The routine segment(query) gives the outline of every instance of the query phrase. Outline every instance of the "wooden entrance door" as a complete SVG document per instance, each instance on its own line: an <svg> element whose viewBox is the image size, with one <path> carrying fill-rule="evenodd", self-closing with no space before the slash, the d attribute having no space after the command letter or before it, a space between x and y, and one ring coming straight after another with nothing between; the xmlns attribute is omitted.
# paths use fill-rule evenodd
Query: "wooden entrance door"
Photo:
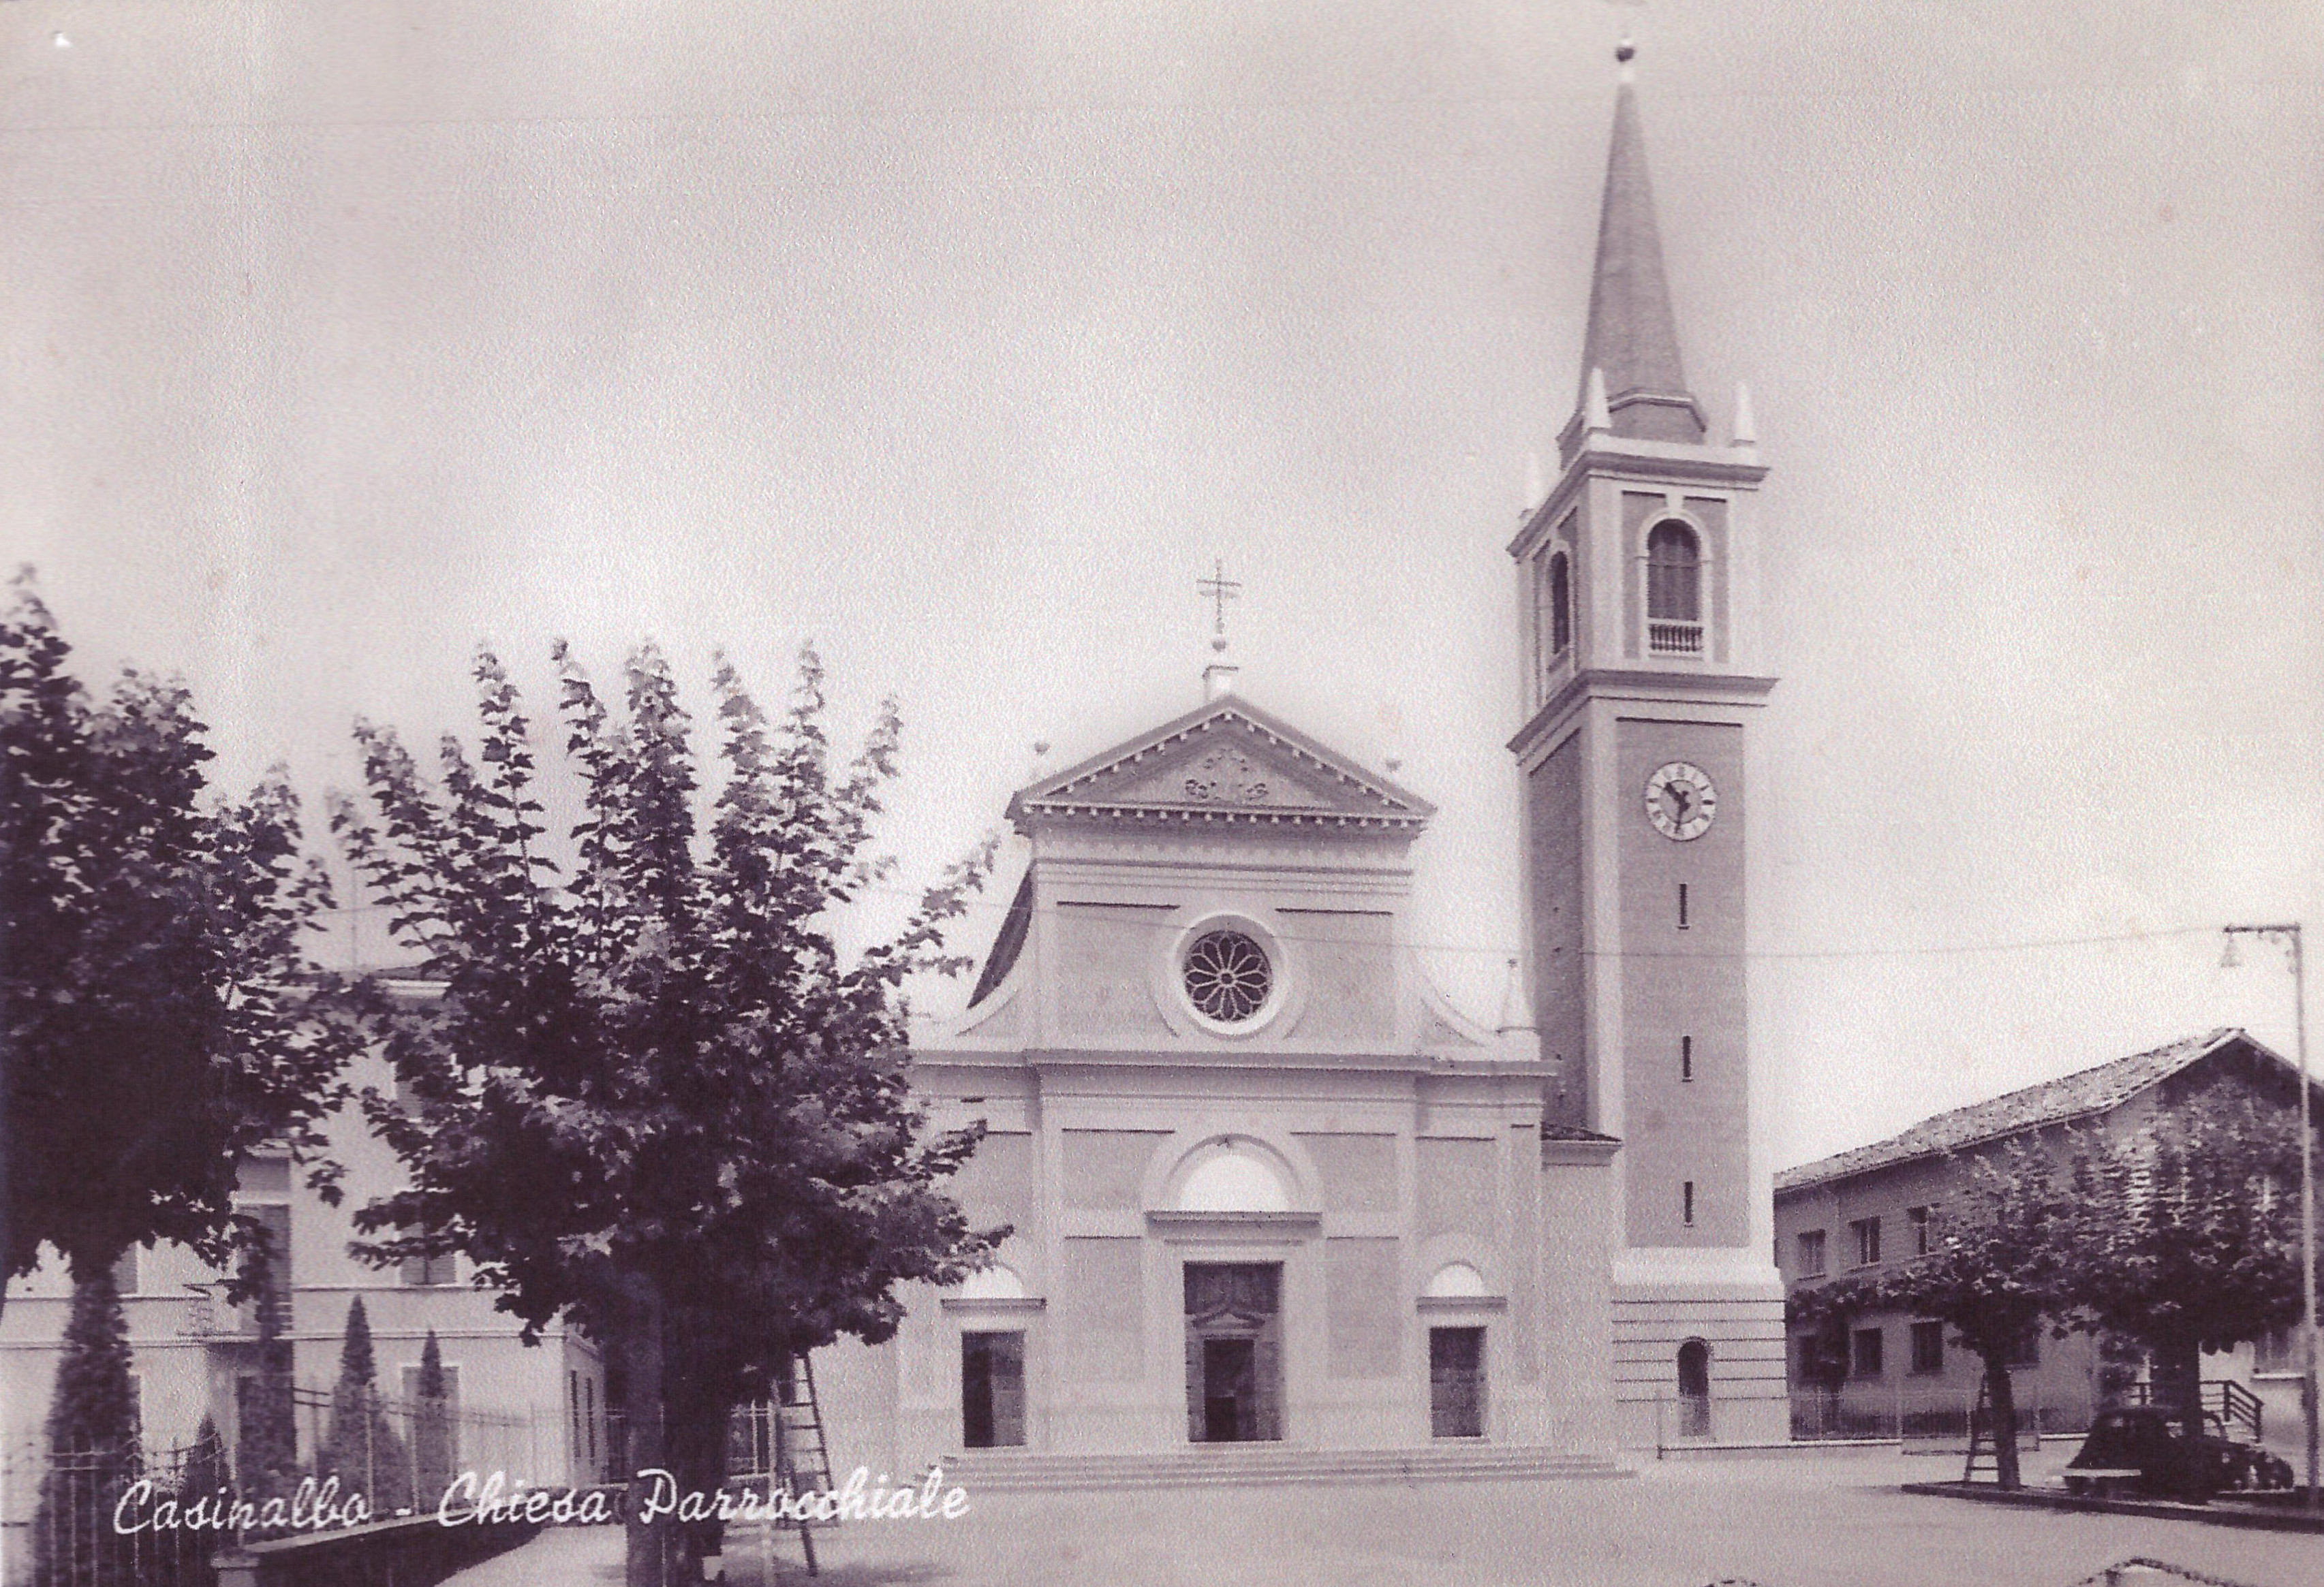
<svg viewBox="0 0 2324 1587"><path fill-rule="evenodd" d="M1255 1369L1255 1341L1251 1339L1208 1338L1204 1341L1203 1354L1205 1439L1211 1442L1249 1441L1254 1437L1259 1411Z"/></svg>
<svg viewBox="0 0 2324 1587"><path fill-rule="evenodd" d="M1677 1355L1680 1419L1679 1433L1687 1437L1705 1437L1711 1435L1710 1353L1708 1345L1701 1340L1690 1340L1682 1344Z"/></svg>
<svg viewBox="0 0 2324 1587"><path fill-rule="evenodd" d="M972 1448L1021 1445L1024 1442L1023 1338L1022 1332L979 1333L963 1335L963 1446Z"/></svg>
<svg viewBox="0 0 2324 1587"><path fill-rule="evenodd" d="M1430 1362L1432 1435L1438 1437L1482 1437L1484 1431L1484 1329L1480 1327L1438 1327L1430 1329Z"/></svg>

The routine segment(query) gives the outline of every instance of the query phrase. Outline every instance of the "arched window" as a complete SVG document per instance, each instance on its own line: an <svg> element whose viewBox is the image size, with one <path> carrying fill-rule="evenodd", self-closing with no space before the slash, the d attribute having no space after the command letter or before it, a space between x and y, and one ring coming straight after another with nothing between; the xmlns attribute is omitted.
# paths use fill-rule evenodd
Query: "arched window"
<svg viewBox="0 0 2324 1587"><path fill-rule="evenodd" d="M1699 655L1702 648L1700 546L1692 530L1683 523L1668 519L1652 528L1646 542L1649 649L1654 654Z"/></svg>
<svg viewBox="0 0 2324 1587"><path fill-rule="evenodd" d="M1424 1297L1443 1298L1471 1298L1486 1297L1489 1293L1483 1277L1474 1266L1466 1262L1453 1261L1441 1266L1431 1276L1422 1290Z"/></svg>
<svg viewBox="0 0 2324 1587"><path fill-rule="evenodd" d="M972 1274L956 1286L954 1298L979 1300L1018 1300L1027 1298L1022 1280L1015 1271L1007 1265L997 1263Z"/></svg>
<svg viewBox="0 0 2324 1587"><path fill-rule="evenodd" d="M1289 1191L1277 1168L1256 1152L1230 1144L1213 1148L1187 1173L1179 1187L1176 1199L1177 1210L1192 1212L1279 1212L1290 1209Z"/></svg>

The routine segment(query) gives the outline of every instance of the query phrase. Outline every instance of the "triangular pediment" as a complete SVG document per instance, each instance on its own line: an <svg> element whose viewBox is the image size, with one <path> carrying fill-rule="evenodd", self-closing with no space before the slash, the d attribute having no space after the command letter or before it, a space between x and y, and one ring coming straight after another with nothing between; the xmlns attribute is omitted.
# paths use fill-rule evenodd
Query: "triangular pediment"
<svg viewBox="0 0 2324 1587"><path fill-rule="evenodd" d="M1418 830L1434 812L1427 803L1235 696L1222 699L1027 788L1013 798L1010 812L1019 823L1040 818L1309 825L1380 830Z"/></svg>

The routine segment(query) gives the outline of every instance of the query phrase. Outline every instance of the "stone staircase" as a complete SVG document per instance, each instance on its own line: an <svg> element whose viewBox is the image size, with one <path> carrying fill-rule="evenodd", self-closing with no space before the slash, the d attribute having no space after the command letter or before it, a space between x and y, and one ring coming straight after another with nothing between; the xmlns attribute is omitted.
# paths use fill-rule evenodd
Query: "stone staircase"
<svg viewBox="0 0 2324 1587"><path fill-rule="evenodd" d="M1608 1459L1551 1447L1464 1445L1384 1449L1316 1449L1270 1443L1199 1445L1151 1452L1068 1454L1015 1450L979 1450L954 1454L944 1461L945 1482L964 1486L972 1494L1002 1491L1038 1491L1384 1482L1547 1481L1623 1477L1634 1473Z"/></svg>

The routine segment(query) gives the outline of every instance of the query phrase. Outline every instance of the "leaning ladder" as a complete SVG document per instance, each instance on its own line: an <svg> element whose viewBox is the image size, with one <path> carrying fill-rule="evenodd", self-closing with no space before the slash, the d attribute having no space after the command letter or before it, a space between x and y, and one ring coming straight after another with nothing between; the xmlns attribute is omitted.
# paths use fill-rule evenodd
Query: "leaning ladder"
<svg viewBox="0 0 2324 1587"><path fill-rule="evenodd" d="M773 1484L796 1495L829 1491L833 1484L826 1442L809 1358L802 1354L793 1357L777 1384L773 1408ZM797 1524L809 1575L819 1574L810 1523L802 1518ZM768 1530L770 1552L774 1527Z"/></svg>
<svg viewBox="0 0 2324 1587"><path fill-rule="evenodd" d="M2000 1479L1998 1452L1989 1413L1988 1385L1980 1373L1976 1399L1970 1412L1967 1456L1962 1482L1966 1485L1977 1480L1982 1464L1997 1484Z"/></svg>

